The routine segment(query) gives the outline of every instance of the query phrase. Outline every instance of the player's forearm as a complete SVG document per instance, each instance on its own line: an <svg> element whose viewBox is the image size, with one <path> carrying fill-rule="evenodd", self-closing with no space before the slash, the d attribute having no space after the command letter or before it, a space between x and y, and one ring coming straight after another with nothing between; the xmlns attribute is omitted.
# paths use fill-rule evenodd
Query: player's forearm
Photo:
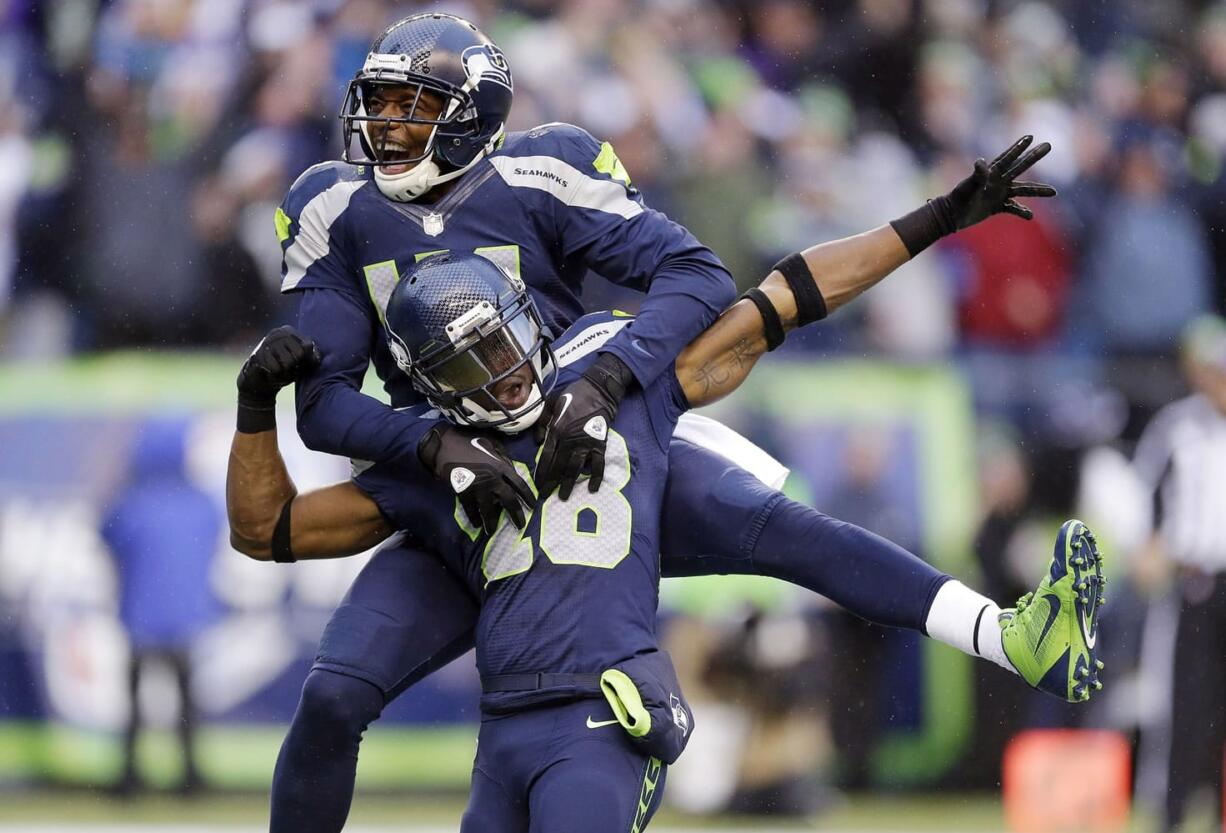
<svg viewBox="0 0 1226 833"><path fill-rule="evenodd" d="M691 405L697 407L712 403L732 392L743 383L758 360L768 350L764 319L751 300L742 299L688 346L677 359L677 376ZM909 259L905 246L889 225L862 234L810 247L801 253L815 283L828 313L844 305L881 280ZM759 286L777 312L784 332L789 332L799 326L799 311L796 297L781 272L773 271Z"/></svg>
<svg viewBox="0 0 1226 833"><path fill-rule="evenodd" d="M236 432L232 441L227 472L226 501L231 543L236 550L257 560L270 560L272 552L271 543L276 525L285 504L296 495L297 491L280 454L275 429L256 433Z"/></svg>
<svg viewBox="0 0 1226 833"><path fill-rule="evenodd" d="M911 258L900 237L890 225L884 225L871 231L807 248L801 253L825 302L828 315L846 304L876 284ZM786 330L795 325L795 302L791 301L792 325L788 325L789 316L785 315L783 307L778 308Z"/></svg>
<svg viewBox="0 0 1226 833"><path fill-rule="evenodd" d="M676 362L676 374L689 404L695 408L710 404L724 397L740 386L758 360L767 350L762 316L749 300L741 300L728 309L717 321L682 351ZM774 300L765 282L761 288ZM791 295L785 285L783 294Z"/></svg>

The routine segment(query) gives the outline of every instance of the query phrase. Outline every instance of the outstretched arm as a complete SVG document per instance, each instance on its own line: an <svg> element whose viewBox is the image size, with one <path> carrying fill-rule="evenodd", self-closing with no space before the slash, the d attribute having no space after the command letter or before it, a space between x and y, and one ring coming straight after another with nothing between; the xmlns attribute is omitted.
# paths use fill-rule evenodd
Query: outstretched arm
<svg viewBox="0 0 1226 833"><path fill-rule="evenodd" d="M233 548L259 561L326 558L350 555L369 549L393 532L374 502L349 481L299 495L279 452L274 414L276 392L319 362L311 344L286 327L271 332L258 346L239 374L239 423L232 442L227 474L226 499Z"/></svg>
<svg viewBox="0 0 1226 833"><path fill-rule="evenodd" d="M740 386L768 347L763 317L753 302L743 297L687 347L676 360L676 373L689 402L694 408L710 404L724 397ZM892 226L886 225L872 231L808 248L801 254L826 302L828 312L840 307L885 277L909 259L908 251ZM795 295L781 273L773 270L759 287L776 310L785 333L797 328L799 319Z"/></svg>
<svg viewBox="0 0 1226 833"><path fill-rule="evenodd" d="M1018 177L1051 150L1045 142L1026 152L1033 138L1026 135L990 163L977 159L973 173L950 192L892 223L858 235L814 246L799 253L809 274L799 279L812 281L820 295L827 315L863 293L942 236L957 232L1000 212L1031 220L1032 211L1016 201L1016 197L1053 197L1056 189L1040 183L1015 181ZM739 387L768 346L766 321L754 302L743 297L683 350L676 361L676 373L690 404L696 408L716 401ZM811 312L806 321L791 283L776 269L758 287L777 314L783 334L814 320Z"/></svg>

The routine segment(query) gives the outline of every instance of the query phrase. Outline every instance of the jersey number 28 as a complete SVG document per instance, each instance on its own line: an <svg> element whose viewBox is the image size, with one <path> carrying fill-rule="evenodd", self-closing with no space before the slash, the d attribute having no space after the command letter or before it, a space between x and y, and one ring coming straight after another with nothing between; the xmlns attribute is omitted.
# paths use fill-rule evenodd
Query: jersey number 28
<svg viewBox="0 0 1226 833"><path fill-rule="evenodd" d="M604 481L598 493L590 493L583 484L578 484L567 501L560 500L556 491L538 505L539 521L538 541L534 542L529 532L531 516L523 531L514 526L504 512L483 553L482 570L488 583L524 572L530 568L537 548L552 562L610 569L620 563L631 549L632 506L622 493L631 476L629 454L624 438L615 431L610 431L607 438ZM474 541L481 533L468 520L457 499L455 520ZM515 466L534 494L538 494L536 485L526 465L516 461Z"/></svg>

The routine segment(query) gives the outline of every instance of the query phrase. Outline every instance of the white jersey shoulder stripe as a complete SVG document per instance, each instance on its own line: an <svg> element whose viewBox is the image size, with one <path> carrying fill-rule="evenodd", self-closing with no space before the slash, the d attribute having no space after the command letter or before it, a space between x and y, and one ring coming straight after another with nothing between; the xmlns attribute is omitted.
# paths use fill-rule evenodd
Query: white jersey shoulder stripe
<svg viewBox="0 0 1226 833"><path fill-rule="evenodd" d="M555 358L559 367L565 367L599 349L611 338L633 319L624 318L598 323L585 328L577 333L563 345L555 350Z"/></svg>
<svg viewBox="0 0 1226 833"><path fill-rule="evenodd" d="M291 290L301 282L310 266L329 253L330 226L348 206L353 194L366 184L365 180L339 182L326 189L307 202L298 216L298 232L283 256L286 269L281 288L282 293Z"/></svg>
<svg viewBox="0 0 1226 833"><path fill-rule="evenodd" d="M562 160L552 156L493 156L489 161L506 183L513 187L531 188L547 192L568 206L591 209L613 214L629 219L643 213L643 206L628 197L624 186L618 182L589 176Z"/></svg>

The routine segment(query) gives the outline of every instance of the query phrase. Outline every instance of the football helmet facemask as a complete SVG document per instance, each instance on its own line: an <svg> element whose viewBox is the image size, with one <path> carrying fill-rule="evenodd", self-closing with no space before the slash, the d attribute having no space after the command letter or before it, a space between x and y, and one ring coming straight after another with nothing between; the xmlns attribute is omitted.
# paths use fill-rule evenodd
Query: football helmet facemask
<svg viewBox="0 0 1226 833"><path fill-rule="evenodd" d="M513 80L503 52L471 23L461 18L437 12L410 16L392 25L375 40L361 70L349 84L341 115L345 162L373 166L377 185L384 195L396 201L411 201L443 182L459 177L496 148L503 135L513 96ZM380 87L406 87L414 98L405 100L400 116L388 117L375 114L369 104ZM425 125L431 129L422 152L406 156L404 148L388 140L396 123ZM435 117L421 112L422 95L428 92L442 99L441 111ZM409 165L407 170L391 174L387 167Z"/></svg>
<svg viewBox="0 0 1226 833"><path fill-rule="evenodd" d="M552 339L523 283L483 256L442 254L423 259L400 279L385 310L389 348L399 367L411 377L414 387L452 422L514 433L530 428L542 414L544 402L556 379L556 364L548 342ZM504 407L495 394L500 382L512 377L529 388L521 403Z"/></svg>

